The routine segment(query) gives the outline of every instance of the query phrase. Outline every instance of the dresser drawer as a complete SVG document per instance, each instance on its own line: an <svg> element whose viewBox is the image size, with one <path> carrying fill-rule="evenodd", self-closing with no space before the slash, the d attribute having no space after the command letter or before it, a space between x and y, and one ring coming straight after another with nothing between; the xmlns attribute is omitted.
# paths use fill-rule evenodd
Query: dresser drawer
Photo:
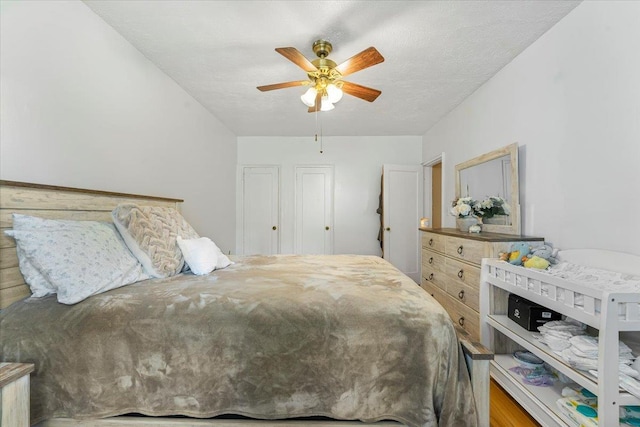
<svg viewBox="0 0 640 427"><path fill-rule="evenodd" d="M447 275L449 277L454 280L462 283L478 290L480 281L480 267L450 258L446 258L444 271Z"/></svg>
<svg viewBox="0 0 640 427"><path fill-rule="evenodd" d="M479 311L479 292L477 284L469 285L461 281L447 277L447 283L445 289L447 294L459 302L467 306L476 311Z"/></svg>
<svg viewBox="0 0 640 427"><path fill-rule="evenodd" d="M442 305L445 300L450 297L446 294L443 290L427 280L423 279L421 285L421 287L433 297Z"/></svg>
<svg viewBox="0 0 640 427"><path fill-rule="evenodd" d="M445 254L454 258L464 260L475 264L480 265L483 257L485 257L486 244L484 242L454 237L447 237L445 243Z"/></svg>
<svg viewBox="0 0 640 427"><path fill-rule="evenodd" d="M423 270L428 269L433 270L444 273L446 272L445 261L444 255L428 250L424 249L423 248L421 258L422 256L422 262Z"/></svg>
<svg viewBox="0 0 640 427"><path fill-rule="evenodd" d="M422 280L431 283L431 284L440 288L444 291L448 280L443 268L443 271L439 271L435 269L431 266L422 264ZM444 267L444 262L442 266Z"/></svg>
<svg viewBox="0 0 640 427"><path fill-rule="evenodd" d="M440 252L445 252L445 236L437 234L426 232L422 232L422 247L428 249L434 250Z"/></svg>
<svg viewBox="0 0 640 427"><path fill-rule="evenodd" d="M479 313L465 305L455 300L448 295L444 303L441 303L450 316L453 322L464 329L471 337L472 341L479 341L480 334L479 321Z"/></svg>

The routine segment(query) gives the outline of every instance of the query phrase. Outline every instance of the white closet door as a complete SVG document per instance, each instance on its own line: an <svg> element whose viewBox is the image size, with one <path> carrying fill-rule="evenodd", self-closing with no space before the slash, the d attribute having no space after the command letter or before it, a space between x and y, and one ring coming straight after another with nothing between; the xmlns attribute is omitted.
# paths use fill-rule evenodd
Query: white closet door
<svg viewBox="0 0 640 427"><path fill-rule="evenodd" d="M333 166L295 166L295 225L295 254L333 254Z"/></svg>
<svg viewBox="0 0 640 427"><path fill-rule="evenodd" d="M279 202L279 168L275 166L267 167L248 167L243 167L242 198L242 254L251 255L257 254L268 255L279 253Z"/></svg>
<svg viewBox="0 0 640 427"><path fill-rule="evenodd" d="M383 224L384 228L383 245L384 258L417 282L419 282L420 268L419 220L421 215L422 199L422 184L421 173L422 167L418 165L383 165Z"/></svg>

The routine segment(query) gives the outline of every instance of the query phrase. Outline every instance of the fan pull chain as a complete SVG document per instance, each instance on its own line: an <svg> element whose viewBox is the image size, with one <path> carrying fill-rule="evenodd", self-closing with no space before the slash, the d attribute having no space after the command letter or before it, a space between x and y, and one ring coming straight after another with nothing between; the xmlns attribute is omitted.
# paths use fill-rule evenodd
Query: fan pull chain
<svg viewBox="0 0 640 427"><path fill-rule="evenodd" d="M323 138L322 121L322 117L320 117L320 154L323 154Z"/></svg>
<svg viewBox="0 0 640 427"><path fill-rule="evenodd" d="M323 154L323 144L322 123L322 119L320 116L320 123L318 126L318 117L319 111L316 107L315 113L316 129L315 138L315 142L318 142L318 129L319 127L320 139L320 154Z"/></svg>

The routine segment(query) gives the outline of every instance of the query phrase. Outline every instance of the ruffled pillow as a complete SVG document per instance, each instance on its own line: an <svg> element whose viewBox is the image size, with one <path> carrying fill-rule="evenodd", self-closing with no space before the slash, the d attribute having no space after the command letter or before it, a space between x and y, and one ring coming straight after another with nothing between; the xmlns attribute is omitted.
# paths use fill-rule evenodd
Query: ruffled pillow
<svg viewBox="0 0 640 427"><path fill-rule="evenodd" d="M181 272L185 264L183 255L176 241L178 236L189 239L199 238L198 234L177 210L172 208L151 206L140 206L133 204L121 204L112 211L113 222L122 236L127 246L144 267L145 271L153 277L162 278L173 276Z"/></svg>

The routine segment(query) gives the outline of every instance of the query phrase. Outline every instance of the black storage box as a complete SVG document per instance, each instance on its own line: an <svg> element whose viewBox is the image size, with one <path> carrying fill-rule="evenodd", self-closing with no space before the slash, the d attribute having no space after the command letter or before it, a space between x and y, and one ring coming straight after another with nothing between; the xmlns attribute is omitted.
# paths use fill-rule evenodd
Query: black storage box
<svg viewBox="0 0 640 427"><path fill-rule="evenodd" d="M561 314L525 299L515 294L509 294L508 301L508 317L529 331L537 331L538 327L549 321L561 319Z"/></svg>

